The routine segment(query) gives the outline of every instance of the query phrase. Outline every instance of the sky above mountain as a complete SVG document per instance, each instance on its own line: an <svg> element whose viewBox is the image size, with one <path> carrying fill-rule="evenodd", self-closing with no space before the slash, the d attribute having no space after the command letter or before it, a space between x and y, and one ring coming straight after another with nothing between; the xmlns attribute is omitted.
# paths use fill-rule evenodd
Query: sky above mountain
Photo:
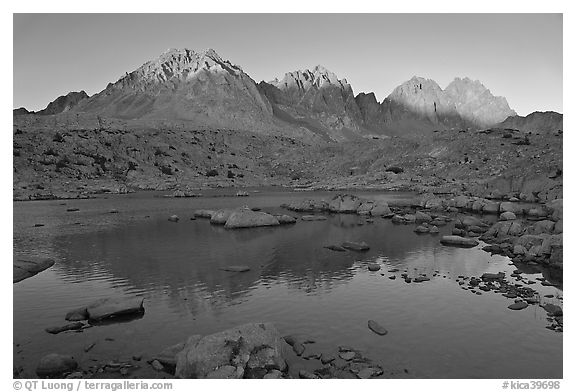
<svg viewBox="0 0 576 392"><path fill-rule="evenodd" d="M349 82L355 92L374 92L380 103L397 86L416 75L435 80L443 89L456 77L468 77L482 82L494 95L506 97L511 107L521 115L548 110L562 112L562 14L184 14L14 14L13 58L14 74L13 107L25 107L32 111L42 109L52 100L71 91L85 90L89 95L99 92L107 85L171 48L188 48L199 51L206 48L213 48L224 58L239 66L257 82L282 78L286 72L322 65Z"/></svg>

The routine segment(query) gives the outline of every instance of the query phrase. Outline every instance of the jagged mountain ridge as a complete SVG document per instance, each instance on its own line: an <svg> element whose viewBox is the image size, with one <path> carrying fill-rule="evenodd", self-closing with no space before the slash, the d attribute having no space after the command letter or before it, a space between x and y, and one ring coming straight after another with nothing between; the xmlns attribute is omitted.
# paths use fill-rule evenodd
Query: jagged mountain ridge
<svg viewBox="0 0 576 392"><path fill-rule="evenodd" d="M323 128L325 136L333 140L345 140L355 137L362 137L367 135L360 123L361 113L356 103L352 88L346 79L340 79L332 72L319 64L311 70L302 70L286 73L281 80L276 79L269 82L261 82L258 86L273 106L276 115L291 123L298 123L310 126L317 129Z"/></svg>
<svg viewBox="0 0 576 392"><path fill-rule="evenodd" d="M79 102L72 110L123 119L186 121L199 127L238 129L319 140L342 141L368 137L392 135L409 136L429 134L431 130L442 128L480 128L494 125L515 114L503 97L495 97L478 81L457 78L444 90L433 80L415 77L401 84L380 104L372 93L361 93L355 96L351 85L323 66L286 73L283 78L258 84L238 66L221 58L212 48L198 53L188 49L169 49L157 58L146 63L107 86L103 91Z"/></svg>

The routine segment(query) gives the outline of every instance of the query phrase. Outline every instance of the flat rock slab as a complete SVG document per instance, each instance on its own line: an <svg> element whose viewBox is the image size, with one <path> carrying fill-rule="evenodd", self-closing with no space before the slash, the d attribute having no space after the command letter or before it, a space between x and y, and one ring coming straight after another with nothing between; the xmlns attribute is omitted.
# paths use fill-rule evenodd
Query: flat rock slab
<svg viewBox="0 0 576 392"><path fill-rule="evenodd" d="M341 246L337 245L329 245L324 247L325 248L334 251L340 252L344 252L347 250Z"/></svg>
<svg viewBox="0 0 576 392"><path fill-rule="evenodd" d="M140 313L144 311L143 302L143 297L132 297L130 298L107 298L96 302L86 307L86 312L87 310L89 320L97 321L113 317L136 313Z"/></svg>
<svg viewBox="0 0 576 392"><path fill-rule="evenodd" d="M458 247L471 248L476 246L480 243L478 241L472 238L461 237L454 235L449 235L447 236L443 236L440 241L441 244L447 246L453 246Z"/></svg>
<svg viewBox="0 0 576 392"><path fill-rule="evenodd" d="M194 211L193 215L197 218L202 218L211 219L212 215L215 214L215 211L202 209L203 210L198 210Z"/></svg>
<svg viewBox="0 0 576 392"><path fill-rule="evenodd" d="M81 330L84 325L83 323L79 322L75 322L73 323L69 323L62 326L50 327L45 329L45 331L52 334L56 334L67 331L72 330Z"/></svg>
<svg viewBox="0 0 576 392"><path fill-rule="evenodd" d="M370 249L369 245L367 243L363 242L358 242L346 241L341 244L342 247L348 249L356 251L366 251Z"/></svg>
<svg viewBox="0 0 576 392"><path fill-rule="evenodd" d="M526 302L515 302L515 303L508 306L509 309L514 310L520 310L524 309L529 306L528 305Z"/></svg>
<svg viewBox="0 0 576 392"><path fill-rule="evenodd" d="M219 269L223 271L232 272L245 272L250 271L250 267L246 266L239 265L237 266L230 266L220 267Z"/></svg>
<svg viewBox="0 0 576 392"><path fill-rule="evenodd" d="M387 334L388 332L387 330L375 321L373 320L369 320L368 322L368 326L370 330L371 330L377 334L382 336Z"/></svg>
<svg viewBox="0 0 576 392"><path fill-rule="evenodd" d="M41 259L37 260L15 260L13 263L13 283L19 282L35 275L51 267L55 264L54 260L50 259Z"/></svg>
<svg viewBox="0 0 576 392"><path fill-rule="evenodd" d="M256 212L249 209L244 209L240 210L237 210L232 213L227 220L224 226L227 229L231 229L250 228L257 227L278 226L280 224L277 218L269 214L262 212Z"/></svg>

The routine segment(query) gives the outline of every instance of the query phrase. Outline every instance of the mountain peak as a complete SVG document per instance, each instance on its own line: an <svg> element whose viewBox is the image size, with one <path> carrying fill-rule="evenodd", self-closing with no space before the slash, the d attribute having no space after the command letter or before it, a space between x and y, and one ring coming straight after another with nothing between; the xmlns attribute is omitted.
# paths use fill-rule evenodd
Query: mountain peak
<svg viewBox="0 0 576 392"><path fill-rule="evenodd" d="M337 75L322 65L317 65L310 69L299 70L286 73L282 79L277 78L268 83L273 85L281 90L285 90L294 88L306 91L312 88L320 89L324 87L333 86L347 90L349 87L348 83L346 79L339 79Z"/></svg>
<svg viewBox="0 0 576 392"><path fill-rule="evenodd" d="M128 73L110 87L133 88L143 91L151 88L154 89L158 86L166 84L171 85L175 83L189 81L203 71L213 74L229 74L234 77L240 77L244 74L241 68L233 64L227 60L222 59L214 49L209 48L198 52L185 48L178 49L174 48L170 48L156 58L145 63L135 71Z"/></svg>

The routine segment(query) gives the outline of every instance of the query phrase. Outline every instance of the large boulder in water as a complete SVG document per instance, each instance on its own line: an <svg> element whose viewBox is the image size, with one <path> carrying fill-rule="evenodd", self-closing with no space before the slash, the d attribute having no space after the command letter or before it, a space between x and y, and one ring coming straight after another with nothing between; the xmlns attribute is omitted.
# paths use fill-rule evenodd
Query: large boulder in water
<svg viewBox="0 0 576 392"><path fill-rule="evenodd" d="M236 210L231 214L225 224L225 228L229 229L244 228L248 228L268 226L276 226L280 224L277 218L272 215L263 212L255 211L246 208L244 209Z"/></svg>
<svg viewBox="0 0 576 392"><path fill-rule="evenodd" d="M211 219L212 215L216 212L212 210L200 209L202 210L197 210L193 212L194 217L200 218L204 218Z"/></svg>
<svg viewBox="0 0 576 392"><path fill-rule="evenodd" d="M292 203L286 206L287 209L298 212L320 212L328 210L328 203L323 200L318 201L316 200L307 199L299 202Z"/></svg>
<svg viewBox="0 0 576 392"><path fill-rule="evenodd" d="M261 378L270 370L275 369L281 372L285 371L287 367L284 357L288 347L272 323L255 323L247 324L206 336L194 335L189 338L181 352L177 354L176 377L181 378L225 378L241 378ZM222 374L221 369L228 370Z"/></svg>
<svg viewBox="0 0 576 392"><path fill-rule="evenodd" d="M143 297L129 297L127 298L106 298L98 301L86 307L88 318L91 320L97 321L113 317L121 316L144 312L143 301Z"/></svg>
<svg viewBox="0 0 576 392"><path fill-rule="evenodd" d="M356 213L362 202L361 199L354 195L336 195L329 203L328 207L331 212L342 213Z"/></svg>
<svg viewBox="0 0 576 392"><path fill-rule="evenodd" d="M66 355L57 354L53 353L42 357L36 369L36 373L40 378L51 377L60 377L67 373L74 371L78 367L78 363L72 356Z"/></svg>
<svg viewBox="0 0 576 392"><path fill-rule="evenodd" d="M375 204L376 203L372 200L363 200L359 206L356 211L357 214L362 215L369 215Z"/></svg>
<svg viewBox="0 0 576 392"><path fill-rule="evenodd" d="M296 218L289 215L281 214L277 214L279 215L274 215L274 216L278 221L281 225L286 224L293 224L297 222Z"/></svg>
<svg viewBox="0 0 576 392"><path fill-rule="evenodd" d="M392 212L387 202L379 200L375 201L374 205L370 211L370 215L375 216L386 216L391 214Z"/></svg>
<svg viewBox="0 0 576 392"><path fill-rule="evenodd" d="M211 224L222 225L226 224L227 221L231 214L237 210L231 209L221 209L223 210L218 210L212 213L211 217L210 218L210 222Z"/></svg>

